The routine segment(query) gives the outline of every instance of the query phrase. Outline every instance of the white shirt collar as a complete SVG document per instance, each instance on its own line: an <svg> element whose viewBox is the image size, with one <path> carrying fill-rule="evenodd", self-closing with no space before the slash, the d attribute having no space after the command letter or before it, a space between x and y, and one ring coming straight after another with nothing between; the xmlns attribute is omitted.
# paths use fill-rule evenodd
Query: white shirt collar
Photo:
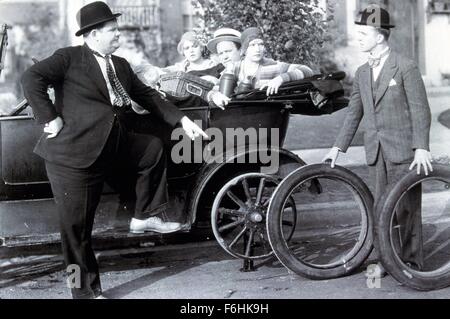
<svg viewBox="0 0 450 319"><path fill-rule="evenodd" d="M390 48L388 46L386 49L382 51L379 55L380 56L384 55L380 60L380 62L378 66L373 68L372 71L374 81L376 81L378 78L390 54L391 53L385 54L388 52L390 52Z"/></svg>
<svg viewBox="0 0 450 319"><path fill-rule="evenodd" d="M374 58L378 58L386 53L390 50L390 47L389 46L387 47L381 52L377 55L377 56L371 53L369 53L370 56ZM382 58L385 58L389 55L386 55Z"/></svg>
<svg viewBox="0 0 450 319"><path fill-rule="evenodd" d="M86 44L91 51L95 51L97 53L103 58L105 59L107 57L111 58L111 55L108 55L104 54L98 50L97 50L94 48L93 48ZM100 57L94 54L95 57L99 58Z"/></svg>

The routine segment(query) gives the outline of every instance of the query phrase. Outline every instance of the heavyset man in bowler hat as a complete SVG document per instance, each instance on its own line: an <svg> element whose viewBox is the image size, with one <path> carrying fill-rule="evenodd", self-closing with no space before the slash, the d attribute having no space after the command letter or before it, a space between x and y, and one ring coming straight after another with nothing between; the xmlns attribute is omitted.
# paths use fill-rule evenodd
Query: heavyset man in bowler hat
<svg viewBox="0 0 450 319"><path fill-rule="evenodd" d="M394 26L387 11L376 5L371 5L362 12L361 20L357 21L360 51L369 53L369 60L356 71L353 89L346 119L334 146L323 160L330 160L333 168L340 152L346 152L363 118L365 152L371 179L375 191L374 195L376 206L388 185L397 181L410 170L416 168L418 175L423 171L427 174L432 171L431 158L429 151L429 141L431 114L423 81L418 67L415 62L391 50L388 43L390 31ZM403 261L419 268L423 266L421 208L421 185L408 192L397 209L397 218L399 229L400 255ZM377 215L374 221L378 221Z"/></svg>
<svg viewBox="0 0 450 319"><path fill-rule="evenodd" d="M166 159L161 140L153 136L128 133L125 118L130 109L132 99L155 116L173 126L180 123L187 135L193 139L205 133L172 104L162 98L158 92L143 84L137 77L126 60L112 55L119 46L118 13L113 14L106 3L98 1L82 7L76 16L81 29L75 35L84 37L84 45L59 49L53 55L29 68L23 75L22 82L26 97L33 109L38 123L44 124L44 134L36 145L35 152L45 159L47 173L51 184L60 220L62 248L66 265L79 269L80 280L75 280L71 290L73 298L95 298L102 294L97 261L92 248L91 237L95 212L99 202L105 178L118 173L124 166L137 172L135 217L130 224L130 231L135 232L153 231L166 233L178 230L182 226L178 223L164 221L161 217L167 208ZM46 90L50 84L55 88L55 104L50 99Z"/></svg>

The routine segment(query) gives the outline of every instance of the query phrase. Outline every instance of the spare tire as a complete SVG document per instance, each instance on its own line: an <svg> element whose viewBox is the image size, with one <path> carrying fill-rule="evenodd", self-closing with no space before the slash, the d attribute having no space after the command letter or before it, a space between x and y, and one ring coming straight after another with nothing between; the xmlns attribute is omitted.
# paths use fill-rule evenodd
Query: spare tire
<svg viewBox="0 0 450 319"><path fill-rule="evenodd" d="M380 258L387 272L399 282L411 288L424 291L444 288L450 286L450 219L450 165L433 165L433 171L427 176L418 174L414 171L403 177L400 181L389 188L376 208L379 213L380 219L375 231L380 247ZM401 225L396 225L396 207L406 193L421 183L423 190L422 219L421 231L424 243L422 247L425 264L420 266L409 263L400 256L398 235ZM433 209L429 209L430 205L434 205ZM439 253L439 261L435 258ZM428 188L433 192L427 192ZM438 225L437 227L431 223Z"/></svg>
<svg viewBox="0 0 450 319"><path fill-rule="evenodd" d="M293 172L283 180L272 195L268 210L267 225L269 241L275 254L283 265L296 274L312 279L328 279L340 277L349 274L362 265L372 251L373 237L373 197L366 184L356 175L347 169L340 167L332 168L326 164L318 164L305 166ZM293 198L295 202L298 222L295 233L289 241L283 238L282 225L282 212L288 200ZM321 194L309 192L309 187L313 181L321 184Z"/></svg>

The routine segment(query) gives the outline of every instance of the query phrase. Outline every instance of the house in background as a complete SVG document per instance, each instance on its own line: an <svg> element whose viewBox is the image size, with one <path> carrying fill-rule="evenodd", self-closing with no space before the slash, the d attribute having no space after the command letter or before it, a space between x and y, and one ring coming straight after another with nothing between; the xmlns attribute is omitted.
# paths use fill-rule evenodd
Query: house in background
<svg viewBox="0 0 450 319"><path fill-rule="evenodd" d="M6 55L5 68L1 73L0 82L0 114L7 113L11 106L21 101L23 97L22 89L20 85L20 76L26 68L32 64L32 58L42 59L50 55L58 48L69 45L78 45L82 43L82 37L76 37L75 33L79 28L76 19L76 13L83 6L95 0L0 0L0 23L6 23L13 28L8 31L9 43ZM122 12L119 22L121 26L122 38L122 45L117 54L124 56L133 64L139 64L144 61L160 66L165 66L173 63L182 58L177 54L176 46L183 33L194 26L194 10L189 0L102 0L111 6L114 11Z"/></svg>
<svg viewBox="0 0 450 319"><path fill-rule="evenodd" d="M12 27L8 32L9 37L5 65L5 71L0 79L0 83L4 83L15 73L22 63L20 59L28 48L22 45L24 44L27 34L27 29L40 25L41 22L35 9L39 6L40 12L47 14L49 17L49 21L55 15L59 16L59 4L57 0L40 0L36 1L14 0L0 0L0 23L5 23ZM59 20L54 23L58 27L62 27Z"/></svg>
<svg viewBox="0 0 450 319"><path fill-rule="evenodd" d="M124 13L119 19L124 41L122 51L125 51L140 42L141 46L137 49L144 49L151 62L160 65L172 63L179 58L175 50L169 51L174 48L183 33L193 27L194 11L190 0L102 0L111 6L114 11ZM56 29L65 36L62 42L54 47L50 44L47 48L48 52L43 53L43 55L50 55L56 48L67 45L77 45L82 43L82 38L74 36L79 27L76 20L76 12L83 6L96 0L0 0L0 21L14 27L11 32L9 51L15 51L20 44L23 31L33 25L38 26L42 18L36 12L51 13L52 28ZM131 53L131 60L136 59L135 54ZM14 57L14 53L10 59Z"/></svg>
<svg viewBox="0 0 450 319"><path fill-rule="evenodd" d="M176 46L183 33L191 29L194 24L193 20L194 10L189 0L103 0L112 8L113 12L120 12L123 14L119 18L119 24L121 28L123 42L121 48L116 54L126 56L133 66L142 62L146 61L156 65L163 66L170 64L176 61L180 58L177 53ZM66 22L69 32L72 36L70 42L75 45L82 43L82 39L72 35L78 30L78 26L75 17L76 12L83 6L95 0L70 0L66 6Z"/></svg>
<svg viewBox="0 0 450 319"><path fill-rule="evenodd" d="M393 49L412 58L418 63L426 84L430 86L437 86L450 85L450 0L382 0L378 1L368 0L327 0L327 4L334 12L337 21L342 21L338 24L340 29L338 33L344 35L336 49L336 58L339 65L351 74L355 72L357 67L367 61L367 55L359 52L355 33L354 22L358 14L369 4L376 3L387 9L391 14L393 21L396 25L391 36L390 43Z"/></svg>

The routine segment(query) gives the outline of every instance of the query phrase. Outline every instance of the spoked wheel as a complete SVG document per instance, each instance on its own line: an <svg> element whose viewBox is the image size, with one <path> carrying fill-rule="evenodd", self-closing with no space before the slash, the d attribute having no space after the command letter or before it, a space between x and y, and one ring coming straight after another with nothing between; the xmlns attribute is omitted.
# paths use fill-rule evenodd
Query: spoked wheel
<svg viewBox="0 0 450 319"><path fill-rule="evenodd" d="M375 230L380 244L380 255L382 262L389 274L402 284L417 290L430 290L444 288L450 286L450 165L433 165L433 171L427 176L411 172L394 185L386 192L377 209L380 215L379 227Z"/></svg>
<svg viewBox="0 0 450 319"><path fill-rule="evenodd" d="M361 265L369 255L372 249L373 237L373 220L372 216L373 200L371 193L363 181L353 173L341 167L331 168L330 165L319 164L305 166L293 172L282 181L272 196L268 210L267 225L269 240L274 252L282 264L295 273L313 279L327 279L339 277L350 273ZM293 236L287 240L282 230L282 213L287 205L291 205L292 199L296 208L298 221ZM309 191L311 184L319 182L322 192L313 192Z"/></svg>
<svg viewBox="0 0 450 319"><path fill-rule="evenodd" d="M218 242L224 250L234 257L242 259L253 260L265 258L273 254L268 240L266 228L266 222L267 210L271 195L279 183L277 179L272 176L256 173L249 173L237 177L228 182L219 192L214 200L211 219L213 232ZM282 231L287 240L292 237L295 229L297 215L293 201L288 201L281 217L282 221Z"/></svg>

